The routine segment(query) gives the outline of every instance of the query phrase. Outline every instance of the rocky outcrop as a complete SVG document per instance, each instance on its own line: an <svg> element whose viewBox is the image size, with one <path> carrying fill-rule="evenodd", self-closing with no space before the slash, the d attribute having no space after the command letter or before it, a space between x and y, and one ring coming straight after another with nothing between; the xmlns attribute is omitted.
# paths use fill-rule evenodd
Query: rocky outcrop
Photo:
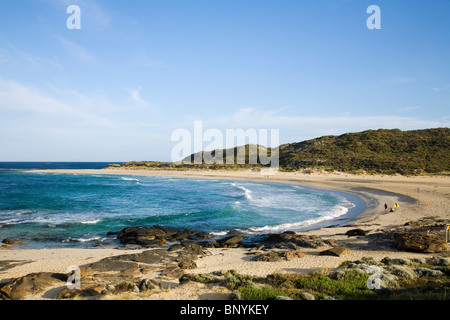
<svg viewBox="0 0 450 320"><path fill-rule="evenodd" d="M167 242L179 241L187 239L193 239L197 240L202 239L206 239L210 237L210 235L204 232L187 229L177 229L164 227L155 225L156 226L142 227L128 227L123 229L118 233L117 238L122 244L135 244L147 247L155 247L160 246Z"/></svg>
<svg viewBox="0 0 450 320"><path fill-rule="evenodd" d="M272 251L264 253L263 253L254 257L254 261L271 262L277 262L282 260L281 256L276 252Z"/></svg>
<svg viewBox="0 0 450 320"><path fill-rule="evenodd" d="M37 273L14 279L0 285L0 299L20 300L29 295L40 294L45 294L50 290L60 288L59 292L50 293L59 299L71 299L79 297L87 299L95 299L104 295L114 295L126 292L136 292L158 288L158 283L163 280L172 281L181 277L187 270L197 268L196 259L209 253L202 246L185 239L176 249L160 248L148 249L140 252L107 257L79 268L79 272L81 288L67 288L67 281L73 274Z"/></svg>
<svg viewBox="0 0 450 320"><path fill-rule="evenodd" d="M212 241L205 242L201 242L201 244L207 247L212 248L234 248L241 247L243 246L244 236L238 235L231 235L223 238Z"/></svg>
<svg viewBox="0 0 450 320"><path fill-rule="evenodd" d="M305 256L305 253L302 252L297 250L293 250L289 251L283 251L279 252L271 251L257 255L255 256L253 260L256 261L271 262L275 262L285 260L289 261L297 258L301 258Z"/></svg>
<svg viewBox="0 0 450 320"><path fill-rule="evenodd" d="M63 274L53 273L34 273L23 277L16 278L7 283L2 285L0 289L0 297L4 299L19 300L25 299L29 295L33 295L38 294L42 292L48 287L55 284L59 283L64 284L67 279L67 276Z"/></svg>
<svg viewBox="0 0 450 320"><path fill-rule="evenodd" d="M346 235L350 237L355 236L366 236L368 233L369 232L358 228L356 229L352 229L347 231L345 234Z"/></svg>
<svg viewBox="0 0 450 320"><path fill-rule="evenodd" d="M351 251L349 248L341 247L334 247L320 252L319 255L326 255L331 256L340 257L347 254L351 253Z"/></svg>
<svg viewBox="0 0 450 320"><path fill-rule="evenodd" d="M291 231L286 231L286 232L275 234L268 234L262 242L266 247L277 248L295 247L318 248L329 244L330 243L320 237L315 235L307 235L297 234Z"/></svg>
<svg viewBox="0 0 450 320"><path fill-rule="evenodd" d="M9 238L6 238L2 240L2 247L6 247L20 245L22 244L22 242L14 240Z"/></svg>
<svg viewBox="0 0 450 320"><path fill-rule="evenodd" d="M395 245L398 250L408 251L413 252L430 253L434 253L446 251L448 247L447 243L442 239L436 236L428 234L423 233L409 232L398 232L393 235Z"/></svg>

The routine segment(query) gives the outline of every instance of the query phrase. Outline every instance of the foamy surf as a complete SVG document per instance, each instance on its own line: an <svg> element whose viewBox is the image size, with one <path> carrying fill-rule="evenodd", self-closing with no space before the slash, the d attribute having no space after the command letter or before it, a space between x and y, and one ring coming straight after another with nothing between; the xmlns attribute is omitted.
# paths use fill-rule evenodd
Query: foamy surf
<svg viewBox="0 0 450 320"><path fill-rule="evenodd" d="M232 186L238 189L243 191L244 193L245 198L249 200L252 199L252 191L242 186L238 185L235 184L237 183L231 183Z"/></svg>
<svg viewBox="0 0 450 320"><path fill-rule="evenodd" d="M127 181L132 181L139 182L139 179L135 178L121 177L122 180Z"/></svg>
<svg viewBox="0 0 450 320"><path fill-rule="evenodd" d="M306 227L323 222L335 219L348 213L348 209L344 207L338 207L335 212L330 213L320 217L304 221L295 222L291 223L287 223L276 225L268 225L261 227L252 227L244 229L238 229L236 230L245 233L259 234L264 233L274 233L288 231L301 231Z"/></svg>

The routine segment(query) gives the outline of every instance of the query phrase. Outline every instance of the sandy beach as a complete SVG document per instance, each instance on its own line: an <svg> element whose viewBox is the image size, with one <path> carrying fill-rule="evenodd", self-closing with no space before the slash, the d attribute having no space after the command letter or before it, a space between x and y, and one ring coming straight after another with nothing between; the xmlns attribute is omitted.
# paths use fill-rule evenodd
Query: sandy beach
<svg viewBox="0 0 450 320"><path fill-rule="evenodd" d="M404 252L397 250L387 250L382 247L372 246L364 239L346 236L345 232L351 229L358 228L365 230L369 234L403 226L405 223L425 218L445 220L450 224L450 176L409 176L355 175L340 173L293 173L281 172L268 176L262 176L259 172L245 171L163 171L108 169L100 170L60 170L36 171L43 172L89 174L152 175L223 179L238 179L296 184L321 189L340 191L357 196L365 202L366 209L356 217L334 221L332 224L304 232L301 234L316 235L327 240L331 240L340 246L350 248L351 252L341 257L322 256L319 249L309 248L301 249L306 255L302 258L288 261L268 262L253 261L246 248L208 248L209 254L197 260L197 268L186 271L190 273L208 273L216 271L233 269L242 274L261 276L276 273L306 273L316 270L337 268L342 262L357 260L363 257L373 257L376 261L385 257L396 258L430 258L436 254ZM128 253L140 252L144 249L114 249L110 248L86 249L16 249L12 246L0 249L0 262L9 262L13 264L0 269L0 282L38 272L49 272L66 273L69 266L83 266L106 257ZM219 299L226 298L228 292L206 285L195 283L187 285L178 285L175 280L171 285L171 289L140 298L145 299ZM390 209L396 202L400 205L394 213L384 209L385 202ZM43 296L35 296L31 299L48 299Z"/></svg>

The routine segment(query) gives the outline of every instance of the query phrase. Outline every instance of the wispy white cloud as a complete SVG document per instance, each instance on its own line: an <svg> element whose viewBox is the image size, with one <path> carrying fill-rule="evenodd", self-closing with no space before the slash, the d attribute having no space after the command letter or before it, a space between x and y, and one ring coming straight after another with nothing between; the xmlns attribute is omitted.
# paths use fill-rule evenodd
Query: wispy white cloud
<svg viewBox="0 0 450 320"><path fill-rule="evenodd" d="M445 85L440 87L435 87L431 89L434 93L439 93L447 90L450 89L450 84Z"/></svg>
<svg viewBox="0 0 450 320"><path fill-rule="evenodd" d="M171 152L164 149L170 139L170 133L166 127L155 120L155 111L148 109L141 109L137 112L130 112L126 100L129 104L130 97L124 91L122 102L113 102L107 97L99 95L87 95L72 89L61 88L51 83L47 83L40 87L0 77L0 136L0 150L9 150L0 154L0 161L43 161L51 159L55 161L124 161L143 158L152 159L164 159Z"/></svg>
<svg viewBox="0 0 450 320"><path fill-rule="evenodd" d="M40 56L32 54L21 49L15 45L10 41L4 37L0 35L0 39L4 46L0 52L0 57L3 62L8 62L11 60L19 58L23 62L27 63L31 68L36 69L42 68L48 66L59 68L61 68L60 63L54 59Z"/></svg>
<svg viewBox="0 0 450 320"><path fill-rule="evenodd" d="M126 61L126 63L131 65L135 67L148 68L161 68L165 66L165 63L161 60L150 58L147 53L141 51L136 54Z"/></svg>
<svg viewBox="0 0 450 320"><path fill-rule="evenodd" d="M98 115L92 112L88 112L85 106L77 104L78 101L74 99L72 103L68 103L62 100L57 99L51 96L44 94L34 87L25 85L15 81L2 79L0 77L0 102L1 100L0 109L3 113L10 113L21 112L27 115L43 116L50 121L60 122L62 124L69 122L73 124L75 123L83 125L107 126L111 125L111 121L104 117Z"/></svg>
<svg viewBox="0 0 450 320"><path fill-rule="evenodd" d="M124 109L125 107L128 111L134 109L138 110L141 112L143 110L152 111L154 115L158 112L158 108L157 108L150 102L142 97L142 94L143 90L142 86L137 86L139 87L131 88L133 89L126 88L126 90L129 94L129 98L127 102L124 104Z"/></svg>
<svg viewBox="0 0 450 320"><path fill-rule="evenodd" d="M422 108L419 106L409 106L411 107L407 107L400 109L403 111L407 111L416 110Z"/></svg>
<svg viewBox="0 0 450 320"><path fill-rule="evenodd" d="M140 96L141 90L142 92L142 88L140 85L138 88L130 91L130 98L134 101L140 104L142 104L146 103Z"/></svg>
<svg viewBox="0 0 450 320"><path fill-rule="evenodd" d="M71 41L60 35L56 35L57 40L61 42L66 48L66 49L70 54L79 58L83 60L94 60L94 57L87 49L80 45L72 41Z"/></svg>

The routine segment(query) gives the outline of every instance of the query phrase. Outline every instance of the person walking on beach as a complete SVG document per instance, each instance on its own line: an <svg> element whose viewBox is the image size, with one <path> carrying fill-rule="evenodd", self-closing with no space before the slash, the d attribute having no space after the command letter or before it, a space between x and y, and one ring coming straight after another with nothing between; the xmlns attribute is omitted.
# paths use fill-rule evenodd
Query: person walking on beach
<svg viewBox="0 0 450 320"><path fill-rule="evenodd" d="M388 206L386 202L384 205L385 210L387 210Z"/></svg>

